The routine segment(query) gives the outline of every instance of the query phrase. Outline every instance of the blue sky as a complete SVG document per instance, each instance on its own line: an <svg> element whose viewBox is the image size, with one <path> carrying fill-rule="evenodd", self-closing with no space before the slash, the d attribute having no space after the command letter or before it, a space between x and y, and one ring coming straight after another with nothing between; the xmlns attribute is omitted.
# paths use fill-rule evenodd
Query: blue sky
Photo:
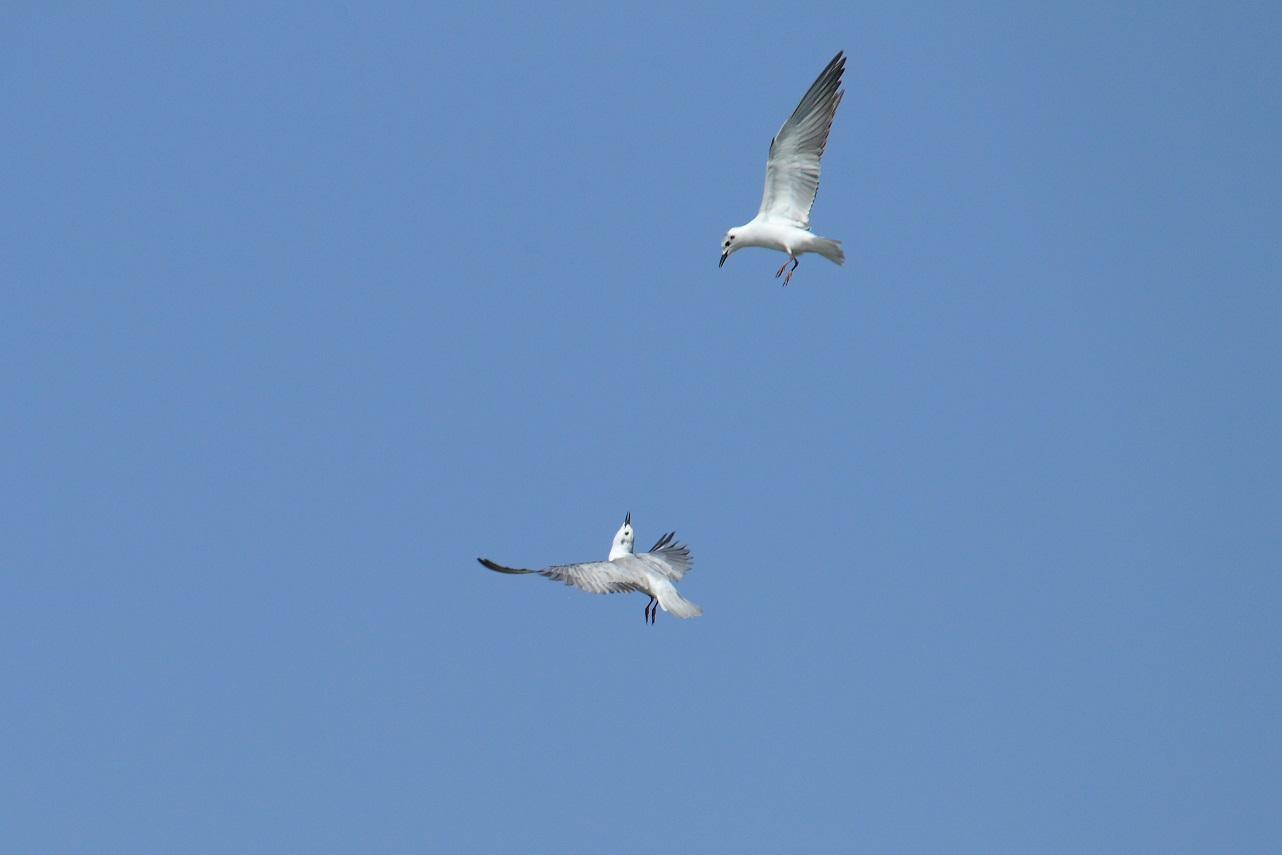
<svg viewBox="0 0 1282 855"><path fill-rule="evenodd" d="M1275 852L1282 844L1282 442L1282 14L1271 4L700 4L267 4L174 12L164 4L32 4L0 14L0 365L1 767L0 822L12 852L490 851ZM786 290L773 279L779 254L749 248L717 270L719 236L756 212L768 140L837 49L850 57L811 224L846 245L846 268L807 255ZM604 597L481 569L477 556L523 566L602 558L626 511L645 545L674 528L696 560L681 589L706 615L645 626L642 595Z"/></svg>

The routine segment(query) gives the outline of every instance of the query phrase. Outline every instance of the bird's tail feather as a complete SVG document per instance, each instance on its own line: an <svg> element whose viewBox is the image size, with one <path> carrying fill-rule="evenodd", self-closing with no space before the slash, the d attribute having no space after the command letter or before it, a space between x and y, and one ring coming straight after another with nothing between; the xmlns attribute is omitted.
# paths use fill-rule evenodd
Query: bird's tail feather
<svg viewBox="0 0 1282 855"><path fill-rule="evenodd" d="M813 240L814 244L814 250L826 258L840 266L844 266L845 256L844 251L842 250L840 241L830 239L816 236Z"/></svg>
<svg viewBox="0 0 1282 855"><path fill-rule="evenodd" d="M655 585L654 595L663 609L677 617L682 618L696 617L703 613L702 609L693 603L683 598L671 584L663 580L664 584Z"/></svg>

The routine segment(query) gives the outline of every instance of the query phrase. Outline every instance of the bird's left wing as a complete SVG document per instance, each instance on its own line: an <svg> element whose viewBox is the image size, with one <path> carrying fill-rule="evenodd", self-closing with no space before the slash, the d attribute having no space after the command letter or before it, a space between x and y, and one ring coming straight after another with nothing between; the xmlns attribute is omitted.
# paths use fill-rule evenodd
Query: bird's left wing
<svg viewBox="0 0 1282 855"><path fill-rule="evenodd" d="M839 89L845 62L843 52L838 52L808 90L772 141L768 157L764 194L758 218L771 220L809 230L809 214L816 196L820 170L820 161L837 107L845 91Z"/></svg>

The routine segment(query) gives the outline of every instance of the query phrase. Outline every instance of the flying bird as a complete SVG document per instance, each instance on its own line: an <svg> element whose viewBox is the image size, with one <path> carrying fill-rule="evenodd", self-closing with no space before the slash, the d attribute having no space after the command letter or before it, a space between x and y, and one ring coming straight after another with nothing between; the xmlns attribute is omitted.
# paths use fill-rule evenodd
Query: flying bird
<svg viewBox="0 0 1282 855"><path fill-rule="evenodd" d="M590 592L606 594L620 592L638 591L650 595L650 601L645 608L645 620L651 624L656 620L658 606L682 619L702 615L702 609L682 597L672 583L680 581L692 563L688 547L674 542L675 532L664 534L649 552L633 554L634 536L629 512L617 533L606 561L560 565L534 570L506 567L484 558L477 558L482 565L497 572L512 574L538 574Z"/></svg>
<svg viewBox="0 0 1282 855"><path fill-rule="evenodd" d="M786 252L792 265L782 284L786 286L799 263L798 255L808 252L817 252L840 266L846 258L839 242L810 233L809 215L817 192L821 158L836 110L845 92L839 88L845 64L844 52L838 52L812 85L771 142L767 163L764 194L758 214L746 224L729 230L723 237L719 267L723 266L730 254L743 247L757 246ZM788 265L786 260L776 273L777 279Z"/></svg>

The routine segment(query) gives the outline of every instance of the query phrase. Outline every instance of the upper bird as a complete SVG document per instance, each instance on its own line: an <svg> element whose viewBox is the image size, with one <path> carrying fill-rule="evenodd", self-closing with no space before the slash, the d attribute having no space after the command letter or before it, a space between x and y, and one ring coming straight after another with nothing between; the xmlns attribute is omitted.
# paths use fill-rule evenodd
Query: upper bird
<svg viewBox="0 0 1282 855"><path fill-rule="evenodd" d="M817 192L821 158L836 110L844 94L839 88L845 64L844 53L839 51L814 82L774 138L769 149L763 198L758 214L749 222L726 232L722 241L721 267L732 252L747 246L757 246L786 252L793 264L783 282L786 287L799 262L798 255L807 252L817 252L837 264L843 266L845 257L839 241L812 235L808 218ZM776 273L777 279L788 265L786 260Z"/></svg>
<svg viewBox="0 0 1282 855"><path fill-rule="evenodd" d="M484 558L477 559L485 567L502 573L517 574L537 573L551 579L559 580L589 592L606 594L618 592L639 591L651 597L645 608L645 619L653 624L659 606L678 617L687 618L702 615L702 609L681 597L672 583L681 580L692 563L688 547L673 542L675 533L666 533L648 553L633 554L634 535L628 512L623 525L616 534L607 561L552 566L544 569L532 570L506 567Z"/></svg>

